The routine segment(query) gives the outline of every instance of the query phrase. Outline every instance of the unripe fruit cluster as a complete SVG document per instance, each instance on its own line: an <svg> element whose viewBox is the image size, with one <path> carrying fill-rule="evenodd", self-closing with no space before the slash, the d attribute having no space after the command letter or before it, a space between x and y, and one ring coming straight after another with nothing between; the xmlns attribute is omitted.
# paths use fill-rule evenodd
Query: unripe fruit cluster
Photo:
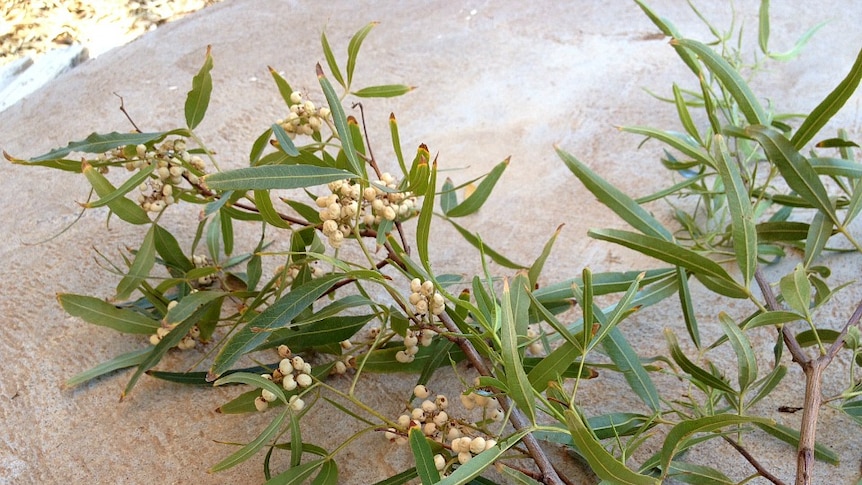
<svg viewBox="0 0 862 485"><path fill-rule="evenodd" d="M499 406L498 400L494 397L489 397L479 393L473 392L460 395L460 400L463 407L469 411L475 409L483 409L487 416L494 421L500 421L504 418L505 414ZM473 384L479 387L479 381L477 377Z"/></svg>
<svg viewBox="0 0 862 485"><path fill-rule="evenodd" d="M412 304L417 315L425 315L429 313L436 315L442 314L445 310L445 301L442 295L436 292L432 281L422 281L418 278L414 278L411 282L411 294L409 298L410 303Z"/></svg>
<svg viewBox="0 0 862 485"><path fill-rule="evenodd" d="M420 333L412 330L408 330L403 341L405 349L401 350L396 353L396 360L400 363L409 363L413 361L419 350L419 346L427 347L433 342L433 338L436 334L433 330L427 329L423 329Z"/></svg>
<svg viewBox="0 0 862 485"><path fill-rule="evenodd" d="M176 344L175 348L182 350L186 350L194 348L200 335L200 331L197 326L193 326L185 336ZM160 343L162 339L170 333L178 324L174 323L169 325L164 325L158 328L156 334L150 335L149 340L152 345L156 345ZM174 300L167 305L168 312L178 304L178 302Z"/></svg>
<svg viewBox="0 0 862 485"><path fill-rule="evenodd" d="M382 220L394 221L407 219L414 214L416 206L416 197L410 192L387 192L377 186L373 185L364 189L362 196L364 201L371 206L371 212L364 215L363 220L366 226L378 225ZM390 173L383 173L380 177L379 184L393 190L398 188L398 183Z"/></svg>
<svg viewBox="0 0 862 485"><path fill-rule="evenodd" d="M212 261L208 256L202 255L193 255L192 260L193 264L195 268L202 268L212 266ZM200 286L207 286L212 284L214 280L214 275L205 275L197 278L197 284Z"/></svg>
<svg viewBox="0 0 862 485"><path fill-rule="evenodd" d="M175 139L166 141L155 150L149 150L142 143L134 147L134 155L129 156L130 148L116 150L112 155L129 160L125 164L126 169L130 171L139 170L155 164L156 166L148 179L139 186L139 194L137 201L144 210L150 212L160 212L177 201L179 193L183 190L180 186L185 178L193 185L199 184L198 174L205 173L205 163L199 156L191 155L186 149L185 139Z"/></svg>
<svg viewBox="0 0 862 485"><path fill-rule="evenodd" d="M276 121L293 140L297 134L304 135L312 135L320 130L321 126L326 123L330 115L330 110L326 107L317 108L312 101L303 99L302 93L298 92L293 92L290 97L289 113L285 119L281 119Z"/></svg>
<svg viewBox="0 0 862 485"><path fill-rule="evenodd" d="M316 204L320 209L320 215L322 222L322 232L328 239L331 246L336 249L340 247L346 235L350 233L357 215L360 209L360 184L352 183L348 180L338 180L328 183L331 194L316 198Z"/></svg>
<svg viewBox="0 0 862 485"><path fill-rule="evenodd" d="M279 356L283 358L272 374L262 374L261 377L281 384L283 389L289 392L300 388L304 389L312 385L313 381L311 374L312 366L300 356L290 356L290 351L284 344L278 347ZM268 408L268 403L275 401L279 397L268 390L263 389L260 396L255 400L255 405L259 412ZM295 412L303 409L306 403L296 395L292 395L288 403Z"/></svg>

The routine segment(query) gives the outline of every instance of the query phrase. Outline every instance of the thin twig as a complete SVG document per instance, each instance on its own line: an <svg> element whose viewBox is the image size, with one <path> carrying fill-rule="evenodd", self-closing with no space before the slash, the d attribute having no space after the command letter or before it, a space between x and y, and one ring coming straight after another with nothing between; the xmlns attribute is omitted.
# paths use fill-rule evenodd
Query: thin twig
<svg viewBox="0 0 862 485"><path fill-rule="evenodd" d="M115 92L113 94L119 98L121 103L119 109L125 116L132 126L133 126L137 133L143 133L134 122L126 110L124 106L124 98L120 95Z"/></svg>
<svg viewBox="0 0 862 485"><path fill-rule="evenodd" d="M811 363L811 360L803 350L796 339L790 332L786 324L781 326L779 331L786 346L792 357L792 360L801 365L803 369ZM780 310L777 301L773 292L760 267L755 270L755 278L766 302L767 308L772 311Z"/></svg>
<svg viewBox="0 0 862 485"><path fill-rule="evenodd" d="M746 449L727 436L723 436L724 440L737 450L755 469L759 475L770 481L776 485L787 485L782 481L773 475L760 464L754 456L749 453Z"/></svg>
<svg viewBox="0 0 862 485"><path fill-rule="evenodd" d="M548 485L560 485L564 483L534 436L530 432L521 439L542 474L541 481ZM468 360L482 376L491 376L490 372L484 360L475 348L467 339L459 337L450 338L461 348ZM510 421L516 430L528 429L531 425L519 408L511 406L508 397L502 396L499 403L503 411L510 414ZM457 334L461 332L449 316L445 312L438 317L449 331Z"/></svg>

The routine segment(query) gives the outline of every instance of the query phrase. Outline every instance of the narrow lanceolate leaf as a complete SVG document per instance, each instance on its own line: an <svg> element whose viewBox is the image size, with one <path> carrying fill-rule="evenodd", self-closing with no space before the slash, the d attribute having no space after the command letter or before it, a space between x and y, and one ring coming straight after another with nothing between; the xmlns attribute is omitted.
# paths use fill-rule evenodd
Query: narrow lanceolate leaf
<svg viewBox="0 0 862 485"><path fill-rule="evenodd" d="M255 190L254 195L255 205L264 221L269 224L279 228L289 228L290 224L282 218L275 209L271 200L269 191L263 190Z"/></svg>
<svg viewBox="0 0 862 485"><path fill-rule="evenodd" d="M616 213L620 217L636 229L647 235L667 240L673 239L670 232L657 220L633 200L614 186L606 181L573 156L556 147L557 153L567 166L594 196Z"/></svg>
<svg viewBox="0 0 862 485"><path fill-rule="evenodd" d="M841 225L834 208L826 190L814 169L805 157L800 154L783 134L775 129L767 126L759 125L747 127L744 131L746 135L759 143L763 148L768 158L778 169L791 189L813 206L828 215L835 224Z"/></svg>
<svg viewBox="0 0 862 485"><path fill-rule="evenodd" d="M357 178L355 174L334 168L305 165L270 165L266 166L248 167L230 171L213 173L203 179L209 188L219 190L266 190L303 188L326 184L332 181L351 178Z"/></svg>
<svg viewBox="0 0 862 485"><path fill-rule="evenodd" d="M286 80L271 66L267 66L270 73L285 104L285 105L289 106L293 104L290 98L293 92L292 88Z"/></svg>
<svg viewBox="0 0 862 485"><path fill-rule="evenodd" d="M610 229L595 229L588 232L590 236L597 239L616 243L655 258L677 266L681 266L694 273L706 275L733 283L732 277L717 263L708 258L688 249L662 239L626 231Z"/></svg>
<svg viewBox="0 0 862 485"><path fill-rule="evenodd" d="M687 156L700 163L712 167L714 163L708 153L701 150L695 143L693 139L689 140L685 134L659 130L652 128L640 126L626 126L619 128L623 131L631 133L643 135L660 141L677 150Z"/></svg>
<svg viewBox="0 0 862 485"><path fill-rule="evenodd" d="M500 305L501 331L501 350L506 376L506 385L508 386L509 396L526 416L530 423L535 423L534 397L531 384L525 372L521 358L521 354L518 350L518 337L517 328L518 324L524 325L528 322L517 322L513 308L513 296L507 280L504 280L504 289ZM513 284L522 285L525 279L521 276L513 280ZM516 289L515 292L523 292L525 289ZM516 294L515 302L519 299Z"/></svg>
<svg viewBox="0 0 862 485"><path fill-rule="evenodd" d="M327 64L334 79L341 85L346 87L343 77L338 66L333 52L326 36L325 32L321 32L321 44Z"/></svg>
<svg viewBox="0 0 862 485"><path fill-rule="evenodd" d="M678 292L681 308L686 326L687 331L692 341L699 350L701 346L700 334L690 290L688 283L688 276L683 268L677 267L678 281L679 288Z"/></svg>
<svg viewBox="0 0 862 485"><path fill-rule="evenodd" d="M300 485L306 483L306 480L328 460L322 459L317 459L307 462L295 467L290 468L270 479L263 485Z"/></svg>
<svg viewBox="0 0 862 485"><path fill-rule="evenodd" d="M151 222L147 214L139 205L124 197L113 197L119 193L106 177L88 163L81 163L82 171L98 196L102 198L110 198L106 203L111 211L115 213L119 218L129 223L138 225L150 223Z"/></svg>
<svg viewBox="0 0 862 485"><path fill-rule="evenodd" d="M722 84L731 94L749 123L765 125L769 123L769 118L761 105L740 74L720 55L704 44L690 39L672 39L671 44L680 46L694 53L719 80Z"/></svg>
<svg viewBox="0 0 862 485"><path fill-rule="evenodd" d="M160 327L160 322L128 308L119 308L100 299L88 296L71 294L60 294L56 297L64 310L72 316L80 318L89 323L114 329L121 332L137 334L153 334Z"/></svg>
<svg viewBox="0 0 862 485"><path fill-rule="evenodd" d="M661 401L656 387L641 363L636 351L627 341L619 328L613 328L602 343L604 349L613 362L620 370L633 391L652 411L657 412L661 410Z"/></svg>
<svg viewBox="0 0 862 485"><path fill-rule="evenodd" d="M770 34L769 11L769 0L761 0L761 3L759 11L759 21L758 40L760 49L763 54L768 55L769 53L768 46L768 42Z"/></svg>
<svg viewBox="0 0 862 485"><path fill-rule="evenodd" d="M843 106L856 90L862 78L862 51L861 49L849 73L823 101L808 115L791 139L792 146L798 150L808 143Z"/></svg>
<svg viewBox="0 0 862 485"><path fill-rule="evenodd" d="M811 298L811 285L808 279L807 274L802 264L798 264L795 268L793 272L781 278L779 285L782 295L790 308L795 312L803 316L806 320L810 321L810 314L809 309Z"/></svg>
<svg viewBox="0 0 862 485"><path fill-rule="evenodd" d="M742 179L738 165L731 158L724 139L721 135L715 135L714 139L716 148L715 158L718 171L726 190L728 207L731 215L732 241L736 259L743 277L743 282L747 289L756 269L757 263L757 236L753 210L748 191Z"/></svg>
<svg viewBox="0 0 862 485"><path fill-rule="evenodd" d="M84 204L85 208L94 208L104 206L109 204L116 199L124 197L126 194L139 187L142 183L148 179L150 175L156 167L156 164L152 164L140 170L127 180L113 192L95 201ZM90 171L98 170L86 163L82 165L82 170L87 176Z"/></svg>
<svg viewBox="0 0 862 485"><path fill-rule="evenodd" d="M727 426L750 423L762 423L774 426L774 421L764 418L723 414L696 419L683 421L672 428L665 439L661 453L661 467L665 475L669 472L671 460L677 453L689 440L696 433L705 433L712 432Z"/></svg>
<svg viewBox="0 0 862 485"><path fill-rule="evenodd" d="M474 192L470 196L465 198L462 202L448 211L446 215L450 217L461 217L472 214L479 210L488 198L497 182L509 163L509 157L495 166L481 182Z"/></svg>
<svg viewBox="0 0 862 485"><path fill-rule="evenodd" d="M550 382L555 382L569 367L578 358L584 354L579 345L577 346L568 341L566 341L541 360L536 366L531 369L528 375L528 379L534 389L538 392L543 392L548 386Z"/></svg>
<svg viewBox="0 0 862 485"><path fill-rule="evenodd" d="M318 64L316 69L319 82L326 98L337 133L350 168L356 175L365 175L364 166L353 149L354 145L352 137L345 113L340 99L336 93L328 79L324 76L321 66Z"/></svg>
<svg viewBox="0 0 862 485"><path fill-rule="evenodd" d="M152 349L150 346L145 348L122 354L114 358L99 364L88 370L75 375L68 379L64 384L65 386L72 387L117 370L135 366L138 365L145 360Z"/></svg>
<svg viewBox="0 0 862 485"><path fill-rule="evenodd" d="M378 23L379 22L370 22L354 34L348 45L347 74L347 86L351 85L356 62L359 50L365 38Z"/></svg>
<svg viewBox="0 0 862 485"><path fill-rule="evenodd" d="M778 325L802 319L805 318L801 315L793 312L783 311L768 311L755 316L746 322L742 328L746 330L762 326L771 325Z"/></svg>
<svg viewBox="0 0 862 485"><path fill-rule="evenodd" d="M118 147L129 145L138 145L160 140L169 135L188 136L189 132L185 129L177 129L173 131L145 133L123 133L113 132L105 134L92 133L83 140L71 142L65 147L55 149L42 155L32 158L29 162L36 162L63 158L71 152L94 153L104 153Z"/></svg>
<svg viewBox="0 0 862 485"><path fill-rule="evenodd" d="M805 245L805 254L803 263L806 268L810 266L813 261L822 251L833 232L833 224L824 213L818 211L813 217L806 236Z"/></svg>
<svg viewBox="0 0 862 485"><path fill-rule="evenodd" d="M685 355L679 346L677 336L668 328L664 332L668 343L672 359L684 372L690 376L692 381L700 385L720 390L734 395L736 391L725 381L698 366Z"/></svg>
<svg viewBox="0 0 862 485"><path fill-rule="evenodd" d="M412 453L416 464L416 468L423 485L432 485L437 483L440 479L440 475L435 465L432 450L426 439L424 434L420 428L416 427L410 429L409 434L409 440Z"/></svg>
<svg viewBox="0 0 862 485"><path fill-rule="evenodd" d="M513 261L485 244L477 235L472 233L449 218L445 219L451 224L468 243L480 250L493 261L497 264L510 269L519 269L526 268L527 266ZM423 200L423 208L428 199Z"/></svg>
<svg viewBox="0 0 862 485"><path fill-rule="evenodd" d="M281 151L290 156L297 157L301 154L287 133L281 125L273 122L271 129L278 143L278 147Z"/></svg>
<svg viewBox="0 0 862 485"><path fill-rule="evenodd" d="M546 243L541 254L531 266L528 272L529 282L531 288L536 288L537 283L543 269L545 263L550 253L554 243L557 237L560 233L563 227L562 223L556 230L549 240Z"/></svg>
<svg viewBox="0 0 862 485"><path fill-rule="evenodd" d="M435 200L437 169L436 159L432 167L428 185L423 199L417 224L416 236L417 244L417 249L420 261L425 269L429 274L433 274L430 267L429 252L429 244L431 221L433 214L433 208Z"/></svg>
<svg viewBox="0 0 862 485"><path fill-rule="evenodd" d="M665 18L659 16L654 12L642 0L635 0L635 2L644 12L647 16L661 31L666 36L674 38L680 38L681 36L673 24ZM683 61L694 73L699 75L701 72L701 68L695 57L687 50L677 45L672 46Z"/></svg>
<svg viewBox="0 0 862 485"><path fill-rule="evenodd" d="M117 287L117 293L116 298L120 300L128 299L131 294L148 276L155 262L154 227L152 225L143 240L136 254L133 262L129 269L129 273L123 277Z"/></svg>
<svg viewBox="0 0 862 485"><path fill-rule="evenodd" d="M732 348L736 354L738 363L738 380L740 391L745 391L751 383L757 379L757 363L752 348L751 343L744 333L730 317L725 312L719 312L719 319L722 329L729 340Z"/></svg>
<svg viewBox="0 0 862 485"><path fill-rule="evenodd" d="M192 87L187 96L185 103L185 117L188 128L193 130L203 119L209 103L212 89L212 80L210 72L213 67L213 59L211 55L211 46L207 46L205 61L199 72L195 75L192 81Z"/></svg>
<svg viewBox="0 0 862 485"><path fill-rule="evenodd" d="M320 471L313 481L311 485L337 485L338 483L339 474L337 464L333 459L325 459L320 468Z"/></svg>
<svg viewBox="0 0 862 485"><path fill-rule="evenodd" d="M367 98L384 98L401 96L415 89L413 86L396 84L392 85L382 85L367 87L351 93L355 96Z"/></svg>
<svg viewBox="0 0 862 485"><path fill-rule="evenodd" d="M583 420L577 412L570 410L565 411L566 422L575 445L589 464L590 468L599 478L616 484L637 485L656 485L661 482L655 478L639 474L629 468L606 450L587 427Z"/></svg>
<svg viewBox="0 0 862 485"><path fill-rule="evenodd" d="M286 408L276 417L273 420L256 438L212 467L209 471L216 472L228 469L247 460L253 455L271 439L278 433L285 418L289 412L289 408Z"/></svg>
<svg viewBox="0 0 862 485"><path fill-rule="evenodd" d="M674 100L677 110L678 116L687 133L701 145L704 145L701 139L700 135L688 109L688 106L678 85L675 82L672 87L673 89Z"/></svg>
<svg viewBox="0 0 862 485"><path fill-rule="evenodd" d="M200 291L186 295L172 308L168 312L165 316L165 321L168 325L177 324L191 317L202 306L220 298L226 297L229 293L221 291L211 290L209 291Z"/></svg>
<svg viewBox="0 0 862 485"><path fill-rule="evenodd" d="M242 384L251 385L261 389L267 390L271 392L286 405L288 402L281 387L272 381L264 378L259 374L255 374L247 372L234 372L220 379L213 383L214 386L218 386L230 384Z"/></svg>
<svg viewBox="0 0 862 485"><path fill-rule="evenodd" d="M272 330L287 326L290 322L304 310L309 307L338 281L344 279L347 275L334 274L311 280L307 283L295 288L252 319L241 329L229 339L218 354L210 371L210 381L227 371L243 355L263 343L269 336Z"/></svg>

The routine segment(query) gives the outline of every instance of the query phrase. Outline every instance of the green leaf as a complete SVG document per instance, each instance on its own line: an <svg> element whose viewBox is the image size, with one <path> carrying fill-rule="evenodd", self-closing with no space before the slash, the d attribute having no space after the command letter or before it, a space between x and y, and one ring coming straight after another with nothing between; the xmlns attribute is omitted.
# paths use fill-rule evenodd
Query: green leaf
<svg viewBox="0 0 862 485"><path fill-rule="evenodd" d="M408 173L404 159L403 153L401 147L399 132L396 118L394 113L390 113L389 121L390 133L393 149L399 164L402 173Z"/></svg>
<svg viewBox="0 0 862 485"><path fill-rule="evenodd" d="M518 349L518 326L527 326L526 318L522 323L515 317L527 311L520 302L527 296L523 293L530 290L525 287L527 280L523 275L519 275L511 282L515 290L510 290L508 280L504 280L504 286L502 298L500 315L501 321L501 351L503 363L505 370L505 381L509 391L509 396L525 414L530 423L535 423L536 417L532 387L521 362L521 354Z"/></svg>
<svg viewBox="0 0 862 485"><path fill-rule="evenodd" d="M847 400L842 403L841 407L842 411L843 411L855 421L860 424L862 424L862 399L858 399L854 400Z"/></svg>
<svg viewBox="0 0 862 485"><path fill-rule="evenodd" d="M281 329L273 331L270 340L263 346L267 348L274 347L283 343L292 349L299 350L331 344L336 344L350 338L358 332L364 325L377 316L375 313L366 315L342 315L326 318L322 320L308 323L298 322L289 329Z"/></svg>
<svg viewBox="0 0 862 485"><path fill-rule="evenodd" d="M791 49L782 53L769 53L768 56L772 59L783 61L791 60L797 56L815 33L827 24L827 21L823 21L812 27L802 34Z"/></svg>
<svg viewBox="0 0 862 485"><path fill-rule="evenodd" d="M677 339L671 329L666 328L664 332L670 349L671 357L681 369L691 377L692 381L703 386L713 388L734 395L737 393L727 382L698 366L693 362L682 352Z"/></svg>
<svg viewBox="0 0 862 485"><path fill-rule="evenodd" d="M321 42L325 58L332 75L335 80L342 86L346 87L346 85L336 61L333 52L326 36L325 32L321 32Z"/></svg>
<svg viewBox="0 0 862 485"><path fill-rule="evenodd" d="M428 365L429 361L435 360L439 360L435 352L436 349L429 347L420 347L419 352L414 356L414 360L410 363L404 364L397 361L396 356L397 352L405 348L399 345L369 352L364 358L360 359L360 364L364 372L384 373L419 373L424 371ZM441 367L450 365L450 360L457 363L464 360L465 356L457 347L450 347L446 359L441 362Z"/></svg>
<svg viewBox="0 0 862 485"><path fill-rule="evenodd" d="M748 288L757 266L757 236L753 210L748 191L742 179L739 168L731 158L726 144L722 135L715 135L714 140L716 148L715 160L718 171L726 190L728 207L731 215L732 241L736 259L743 277L744 286Z"/></svg>
<svg viewBox="0 0 862 485"><path fill-rule="evenodd" d="M620 217L636 229L648 235L667 240L671 240L672 236L663 225L629 197L614 186L603 179L574 157L558 148L556 148L557 153L568 167L594 196L616 213Z"/></svg>
<svg viewBox="0 0 862 485"><path fill-rule="evenodd" d="M550 382L555 382L564 373L575 360L583 355L583 351L568 341L565 341L548 355L540 360L538 364L530 370L527 377L532 387L538 392L543 392L548 386Z"/></svg>
<svg viewBox="0 0 862 485"><path fill-rule="evenodd" d="M219 190L265 190L302 188L323 185L336 180L356 178L357 175L338 169L305 165L269 165L265 166L249 167L229 171L210 174L203 178L209 188Z"/></svg>
<svg viewBox="0 0 862 485"><path fill-rule="evenodd" d="M729 426L749 423L775 425L774 421L769 419L750 416L742 416L726 414L717 415L684 421L674 426L666 437L662 447L661 456L661 467L666 475L670 469L670 463L680 448L684 447L694 433L709 433L724 427Z"/></svg>
<svg viewBox="0 0 862 485"><path fill-rule="evenodd" d="M563 224L557 227L554 233L549 239L544 246L541 254L531 266L528 273L530 288L536 288L537 284L545 263L558 236L563 228Z"/></svg>
<svg viewBox="0 0 862 485"><path fill-rule="evenodd" d="M331 460L323 459L316 459L291 468L277 475L266 482L265 485L300 485L318 469L322 467L324 463Z"/></svg>
<svg viewBox="0 0 862 485"><path fill-rule="evenodd" d="M473 193L459 204L451 208L446 215L449 217L463 217L477 212L485 202L490 195L494 187L510 162L508 158L495 166L481 182Z"/></svg>
<svg viewBox="0 0 862 485"><path fill-rule="evenodd" d="M754 139L762 146L769 160L776 166L788 185L810 204L827 214L836 225L840 224L826 190L810 163L795 149L793 144L781 133L773 128L761 125L747 127L744 131L745 136Z"/></svg>
<svg viewBox="0 0 862 485"><path fill-rule="evenodd" d="M592 274L593 292L596 296L626 291L633 281L643 274L641 281L642 286L653 283L667 278L676 272L676 268L663 268L643 271L611 272ZM584 285L580 277L566 280L548 285L538 289L533 292L537 300L545 304L557 301L570 299L575 296L571 288Z"/></svg>
<svg viewBox="0 0 862 485"><path fill-rule="evenodd" d="M802 319L805 317L796 313L784 311L769 311L755 316L743 324L743 329L746 330L762 326L771 325L778 325Z"/></svg>
<svg viewBox="0 0 862 485"><path fill-rule="evenodd" d="M416 237L417 249L420 260L424 268L429 274L433 274L430 267L429 250L429 243L431 224L435 199L437 168L436 159L431 170L429 182L425 192L417 224Z"/></svg>
<svg viewBox="0 0 862 485"><path fill-rule="evenodd" d="M633 347L626 340L619 328L613 328L602 343L605 351L623 375L632 390L652 411L657 412L661 411L661 401L657 389L641 363L639 358Z"/></svg>
<svg viewBox="0 0 862 485"><path fill-rule="evenodd" d="M811 286L804 268L801 263L795 267L793 272L781 278L779 285L783 297L790 308L795 312L804 316L805 320L811 321L811 317L809 309L811 300Z"/></svg>
<svg viewBox="0 0 862 485"><path fill-rule="evenodd" d="M129 223L138 225L147 224L151 222L147 214L139 205L124 197L114 197L119 193L106 177L88 163L81 163L82 171L99 197L108 199L106 203L111 211L115 213L119 218Z"/></svg>
<svg viewBox="0 0 862 485"><path fill-rule="evenodd" d="M236 466L252 457L258 450L278 433L285 418L290 411L288 407L277 416L272 421L257 437L249 443L214 465L208 470L211 472L218 472Z"/></svg>
<svg viewBox="0 0 862 485"><path fill-rule="evenodd" d="M688 134L701 145L705 145L702 141L699 133L688 109L688 106L678 85L675 82L672 87L673 89L674 101L676 106L679 119Z"/></svg>
<svg viewBox="0 0 862 485"><path fill-rule="evenodd" d="M733 349L737 357L738 365L738 380L740 392L744 392L757 378L758 369L751 343L744 333L731 318L725 312L719 312L719 319L722 329L728 338Z"/></svg>
<svg viewBox="0 0 862 485"><path fill-rule="evenodd" d="M204 64L192 80L192 89L188 93L185 103L185 117L188 128L192 130L197 127L203 119L209 103L212 90L212 80L210 72L213 67L213 59L211 55L211 46L208 45Z"/></svg>
<svg viewBox="0 0 862 485"><path fill-rule="evenodd" d="M281 125L276 123L273 123L270 128L278 143L277 148L289 156L296 157L300 156L300 153L287 133Z"/></svg>
<svg viewBox="0 0 862 485"><path fill-rule="evenodd" d="M827 219L826 214L818 211L813 217L806 236L805 245L804 267L808 268L816 257L820 254L825 247L828 240L833 234L833 223Z"/></svg>
<svg viewBox="0 0 862 485"><path fill-rule="evenodd" d="M64 384L68 387L72 387L117 370L135 366L138 365L146 359L153 347L147 347L126 353L120 355L114 358L99 364L88 370L77 374L68 379Z"/></svg>
<svg viewBox="0 0 862 485"><path fill-rule="evenodd" d="M353 35L348 45L347 74L347 86L351 85L357 57L361 45L366 37L370 32L379 22L370 22Z"/></svg>
<svg viewBox="0 0 862 485"><path fill-rule="evenodd" d="M677 279L679 287L678 292L681 308L685 322L687 331L697 349L701 349L701 343L699 329L688 283L688 276L683 268L677 266Z"/></svg>
<svg viewBox="0 0 862 485"><path fill-rule="evenodd" d="M320 472L315 478L311 485L338 485L338 468L336 462L331 459L325 459L320 468L321 468Z"/></svg>
<svg viewBox="0 0 862 485"><path fill-rule="evenodd" d="M771 435L791 445L795 448L799 446L800 433L799 431L779 423L757 422L755 424L761 429ZM827 447L820 443L815 443L814 448L814 455L816 459L830 464L836 466L840 465L840 459L839 455Z"/></svg>
<svg viewBox="0 0 862 485"><path fill-rule="evenodd" d="M413 467L386 479L380 481L375 483L374 485L402 485L408 482L414 478L418 477L418 473L415 467Z"/></svg>
<svg viewBox="0 0 862 485"><path fill-rule="evenodd" d="M251 319L247 324L230 338L219 352L210 370L210 381L227 371L243 355L260 345L268 338L271 331L286 326L304 310L309 307L321 296L325 293L337 282L350 276L347 274L334 274L315 279L297 287L276 301L265 310Z"/></svg>
<svg viewBox="0 0 862 485"><path fill-rule="evenodd" d="M129 269L129 273L122 278L117 287L117 293L116 298L120 300L128 299L131 294L148 276L150 271L154 265L155 259L155 253L154 234L155 230L153 225L149 229L136 253L135 258Z"/></svg>
<svg viewBox="0 0 862 485"><path fill-rule="evenodd" d="M762 242L789 241L798 241L806 239L808 234L810 225L806 223L799 222L779 221L774 222L765 222L757 224L756 229L758 237Z"/></svg>
<svg viewBox="0 0 862 485"><path fill-rule="evenodd" d="M855 62L847 75L830 94L825 97L818 106L813 109L793 136L790 142L794 148L800 149L813 138L844 105L848 99L852 96L862 79L862 50L860 50Z"/></svg>
<svg viewBox="0 0 862 485"><path fill-rule="evenodd" d="M261 389L265 389L273 393L280 400L286 405L288 402L281 387L272 381L264 378L259 374L254 374L246 372L235 372L218 379L212 386L219 386L229 384L242 384L251 385Z"/></svg>
<svg viewBox="0 0 862 485"><path fill-rule="evenodd" d="M155 249L164 262L167 268L175 270L184 273L194 268L193 263L185 256L176 239L169 231L154 223L154 241Z"/></svg>
<svg viewBox="0 0 862 485"><path fill-rule="evenodd" d="M584 457L592 470L600 479L609 481L616 484L647 485L656 485L660 483L657 479L644 475L639 474L633 471L611 454L607 452L591 431L577 412L570 410L565 410L566 423L576 447Z"/></svg>
<svg viewBox="0 0 862 485"><path fill-rule="evenodd" d="M665 18L659 16L654 12L641 0L635 0L635 2L644 12L648 17L661 31L665 35L674 38L680 38L681 36L671 22ZM701 68L694 56L687 50L678 45L672 45L678 55L691 70L696 74L700 75Z"/></svg>
<svg viewBox="0 0 862 485"><path fill-rule="evenodd" d="M127 180L118 188L115 191L92 202L88 202L83 206L91 209L107 205L113 201L124 196L133 190L139 187L142 183L148 179L150 175L156 167L156 164L151 164L140 170ZM89 174L97 170L88 164L82 165L82 172L90 178Z"/></svg>
<svg viewBox="0 0 862 485"><path fill-rule="evenodd" d="M72 316L80 318L89 323L110 328L122 332L136 334L154 334L160 326L160 322L129 308L119 308L100 299L88 296L71 294L60 294L56 297L64 310Z"/></svg>
<svg viewBox="0 0 862 485"><path fill-rule="evenodd" d="M631 133L643 135L660 141L689 157L701 164L712 167L714 163L708 153L703 151L700 146L696 145L694 140L684 134L675 132L658 130L650 127L634 126L626 126L619 128L623 131Z"/></svg>
<svg viewBox="0 0 862 485"><path fill-rule="evenodd" d="M274 81L283 100L288 107L293 104L290 98L293 92L292 88L286 80L271 66L267 66L270 73Z"/></svg>
<svg viewBox="0 0 862 485"><path fill-rule="evenodd" d="M694 53L719 80L725 88L731 94L749 123L765 125L769 123L768 116L740 74L720 55L704 44L690 39L673 39L670 45L678 45Z"/></svg>
<svg viewBox="0 0 862 485"><path fill-rule="evenodd" d="M441 189L440 197L441 209L444 215L448 215L449 211L458 204L454 185L451 179L447 177Z"/></svg>
<svg viewBox="0 0 862 485"><path fill-rule="evenodd" d="M366 98L385 98L401 96L415 89L413 86L402 85L398 84L394 84L390 85L382 85L367 87L351 93L355 96Z"/></svg>
<svg viewBox="0 0 862 485"><path fill-rule="evenodd" d="M589 231L589 235L596 239L613 242L674 265L683 267L696 274L703 274L729 283L738 286L724 269L714 261L699 254L676 244L659 238L643 235L627 231L608 229L594 229Z"/></svg>
<svg viewBox="0 0 862 485"><path fill-rule="evenodd" d="M769 53L768 46L768 42L770 34L769 11L769 0L761 0L759 11L759 23L758 36L759 48L763 54L768 55Z"/></svg>
<svg viewBox="0 0 862 485"><path fill-rule="evenodd" d="M350 168L356 175L365 176L364 164L360 161L355 152L352 137L345 113L340 99L334 90L331 84L324 75L322 69L318 63L317 68L317 73L318 79L327 101L335 127Z"/></svg>
<svg viewBox="0 0 862 485"><path fill-rule="evenodd" d="M177 129L169 131L146 133L123 133L113 132L106 134L92 133L83 140L70 142L66 147L58 148L39 156L32 158L29 162L36 162L60 159L73 152L94 153L104 153L120 146L146 144L155 141L159 141L169 135L188 136L190 131L184 129Z"/></svg>
<svg viewBox="0 0 862 485"><path fill-rule="evenodd" d="M254 190L254 197L255 205L264 221L272 226L285 229L290 228L290 223L284 220L275 209L271 200L269 191L265 190Z"/></svg>
<svg viewBox="0 0 862 485"><path fill-rule="evenodd" d="M416 464L416 468L423 485L432 485L437 483L440 479L440 475L435 465L432 451L421 429L417 427L412 427L409 432L409 439L410 445Z"/></svg>
<svg viewBox="0 0 862 485"><path fill-rule="evenodd" d="M735 485L737 482L731 479L716 469L710 467L679 461L673 461L670 466L669 477L678 482L700 485Z"/></svg>

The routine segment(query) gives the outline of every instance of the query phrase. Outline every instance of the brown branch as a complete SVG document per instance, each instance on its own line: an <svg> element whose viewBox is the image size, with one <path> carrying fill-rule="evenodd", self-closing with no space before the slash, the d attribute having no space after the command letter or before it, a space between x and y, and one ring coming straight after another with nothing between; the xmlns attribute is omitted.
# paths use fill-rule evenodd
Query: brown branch
<svg viewBox="0 0 862 485"><path fill-rule="evenodd" d="M755 469L759 475L770 481L776 485L787 485L777 477L772 474L761 465L754 456L749 453L746 449L725 435L724 440L737 450Z"/></svg>
<svg viewBox="0 0 862 485"><path fill-rule="evenodd" d="M541 473L541 482L549 485L559 485L564 483L534 436L530 432L521 439ZM454 341L461 349L469 361L482 376L490 376L491 374L484 360L472 344L466 339L462 337L451 337L450 340ZM523 414L521 410L512 406L508 397L500 396L499 403L503 411L510 414L510 422L517 431L528 428L532 425ZM457 334L461 332L450 317L445 312L438 316L444 325L450 332Z"/></svg>
<svg viewBox="0 0 862 485"><path fill-rule="evenodd" d="M792 357L792 360L798 363L804 368L811 363L811 359L805 353L794 336L789 331L785 323L779 330L780 334ZM766 302L768 310L775 311L780 309L774 294L760 267L755 270L755 278Z"/></svg>

